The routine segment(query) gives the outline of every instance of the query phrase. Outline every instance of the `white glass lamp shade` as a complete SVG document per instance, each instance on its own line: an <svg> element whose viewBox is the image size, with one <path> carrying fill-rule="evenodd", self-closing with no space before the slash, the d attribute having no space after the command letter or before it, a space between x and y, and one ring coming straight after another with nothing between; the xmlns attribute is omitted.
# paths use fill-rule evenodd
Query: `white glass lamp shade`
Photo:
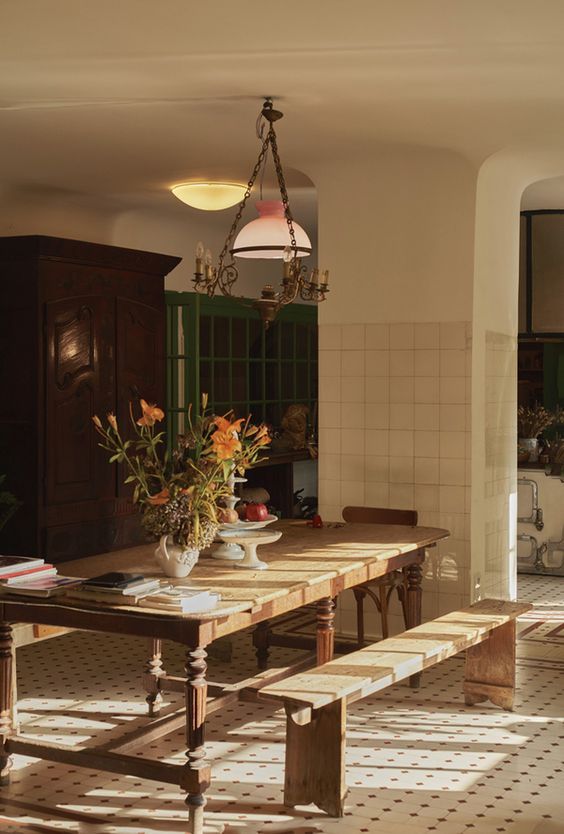
<svg viewBox="0 0 564 834"><path fill-rule="evenodd" d="M243 227L235 239L232 251L234 256L243 258L280 259L284 258L284 250L291 245L289 230L284 214L284 208L281 200L273 201L257 201L256 206L260 216ZM299 224L293 221L298 257L303 257L311 254L311 243L307 234Z"/></svg>
<svg viewBox="0 0 564 834"><path fill-rule="evenodd" d="M225 209L237 204L243 199L247 186L234 183L212 182L189 182L175 185L171 190L175 197L190 206L202 210L214 211Z"/></svg>

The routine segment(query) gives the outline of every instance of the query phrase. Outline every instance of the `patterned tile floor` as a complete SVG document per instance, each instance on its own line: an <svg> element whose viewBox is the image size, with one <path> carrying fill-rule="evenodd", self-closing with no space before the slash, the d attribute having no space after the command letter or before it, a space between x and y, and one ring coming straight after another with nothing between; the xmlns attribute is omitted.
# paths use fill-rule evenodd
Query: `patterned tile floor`
<svg viewBox="0 0 564 834"><path fill-rule="evenodd" d="M491 706L465 708L461 696L462 660L454 657L428 672L418 693L400 685L350 708L347 754L349 793L344 819L330 819L312 806L290 810L282 805L284 723L282 713L264 705L242 704L214 715L209 724L207 752L214 763L213 783L208 793L206 830L245 834L381 834L564 834L564 578L525 576L519 578L520 598L534 602L536 609L519 623L518 665L519 691L515 713L505 713ZM71 744L105 740L144 721L145 705L138 676L146 658L143 641L76 632L18 650L21 734ZM187 829L183 795L172 786L16 756L11 785L0 790L0 832L78 832L82 834L179 834ZM183 739L180 731L144 752L176 763L183 760ZM234 646L238 677L254 672L254 659L248 637L239 637ZM234 680L231 664L211 658L210 679ZM168 671L181 673L183 655L171 644L166 653ZM287 650L276 649L271 661L285 663L295 656Z"/></svg>

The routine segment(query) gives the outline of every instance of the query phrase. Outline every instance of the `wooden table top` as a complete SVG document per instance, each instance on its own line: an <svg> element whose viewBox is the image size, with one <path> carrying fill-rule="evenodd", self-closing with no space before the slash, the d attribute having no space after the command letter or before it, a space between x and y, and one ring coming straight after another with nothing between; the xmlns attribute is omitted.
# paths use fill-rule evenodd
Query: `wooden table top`
<svg viewBox="0 0 564 834"><path fill-rule="evenodd" d="M288 595L302 594L302 605L330 594L330 587L340 578L340 590L351 587L387 572L389 561L449 537L449 531L439 528L370 524L329 524L321 529L313 529L301 521L279 521L267 529L280 529L284 534L276 543L259 547L259 558L269 564L269 569L261 571L235 568L232 562L221 562L203 554L187 580L169 580L220 592L222 602L212 612L197 614L179 614L142 606L110 606L105 603L89 603L60 596L48 599L45 603L93 609L110 608L185 619L212 620L243 612L253 612L265 605ZM148 577L165 577L158 568L154 556L155 544L151 544L72 561L59 566L61 574L88 578L112 570L142 573ZM29 602L40 602L37 598L27 597Z"/></svg>

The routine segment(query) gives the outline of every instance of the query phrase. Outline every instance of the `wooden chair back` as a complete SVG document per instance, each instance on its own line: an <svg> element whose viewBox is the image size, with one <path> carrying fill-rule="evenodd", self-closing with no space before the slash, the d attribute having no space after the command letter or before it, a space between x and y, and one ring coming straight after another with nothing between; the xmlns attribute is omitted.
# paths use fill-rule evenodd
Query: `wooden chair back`
<svg viewBox="0 0 564 834"><path fill-rule="evenodd" d="M357 506L348 506L343 509L342 514L343 520L350 523L365 523L392 524L411 526L417 526L418 520L418 514L416 510L411 510L367 507Z"/></svg>

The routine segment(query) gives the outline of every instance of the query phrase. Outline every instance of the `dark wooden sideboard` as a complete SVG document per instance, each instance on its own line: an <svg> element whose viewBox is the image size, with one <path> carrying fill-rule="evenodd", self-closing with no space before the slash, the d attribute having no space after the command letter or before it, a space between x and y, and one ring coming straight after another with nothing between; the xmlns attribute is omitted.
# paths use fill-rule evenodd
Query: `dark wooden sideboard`
<svg viewBox="0 0 564 834"><path fill-rule="evenodd" d="M107 454L98 447L90 416L114 411L123 426L128 422L128 402L141 396L161 404L165 402L164 277L180 262L180 258L111 246L43 236L0 237L0 474L6 473L5 487L12 491L24 504L0 534L0 552L42 556L54 561L92 554L136 544L143 540L128 488L123 486L123 473L108 464Z"/></svg>

